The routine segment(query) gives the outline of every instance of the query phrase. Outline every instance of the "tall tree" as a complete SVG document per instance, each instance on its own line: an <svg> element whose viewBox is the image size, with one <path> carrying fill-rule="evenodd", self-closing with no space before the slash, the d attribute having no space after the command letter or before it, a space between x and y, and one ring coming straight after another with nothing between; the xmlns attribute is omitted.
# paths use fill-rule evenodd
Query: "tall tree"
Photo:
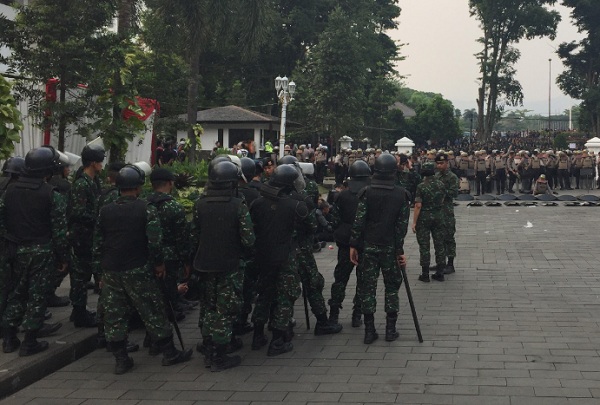
<svg viewBox="0 0 600 405"><path fill-rule="evenodd" d="M12 53L7 61L10 71L26 79L17 81L15 88L19 95L31 100L31 114L38 118L39 124L50 125L58 128L58 148L63 150L66 130L68 125L78 122L90 100L89 92L77 91L78 85L87 83L94 80L96 67L100 62L107 45L107 28L115 11L112 2L107 0L46 0L32 2L27 7L19 6L15 23L0 15L0 20L3 43L12 49ZM53 78L58 79L59 93L57 102L44 103L44 94L39 85ZM61 18L57 21L57 10L61 10Z"/></svg>
<svg viewBox="0 0 600 405"><path fill-rule="evenodd" d="M477 102L478 108L478 116L477 129L479 136L483 139L488 139L494 127L506 105L514 106L522 104L523 96L521 85L515 78L516 71L514 67L520 56L519 51L513 46L523 39L530 39L538 37L547 37L554 38L560 17L558 12L547 7L556 4L556 0L469 0L470 14L479 20L483 34L478 41L483 48L476 56L479 61L480 72Z"/></svg>
<svg viewBox="0 0 600 405"><path fill-rule="evenodd" d="M199 73L203 54L215 44L221 44L234 40L237 45L237 50L240 54L248 57L256 52L258 46L264 39L269 26L268 21L270 0L265 0L151 0L146 3L155 13L155 19L162 20L165 25L173 28L165 32L171 35L172 42L178 42L179 47L183 51L188 62L189 72L187 95L187 112L188 136L193 151L196 146L196 139L193 127L196 122L198 103ZM190 160L194 161L195 155L191 152Z"/></svg>
<svg viewBox="0 0 600 405"><path fill-rule="evenodd" d="M557 52L566 68L564 72L557 78L557 82L562 91L573 98L582 100L581 108L580 123L582 129L590 131L600 137L600 3L592 1L574 0L563 0L564 5L572 8L571 15L580 32L587 34L581 41L561 44Z"/></svg>

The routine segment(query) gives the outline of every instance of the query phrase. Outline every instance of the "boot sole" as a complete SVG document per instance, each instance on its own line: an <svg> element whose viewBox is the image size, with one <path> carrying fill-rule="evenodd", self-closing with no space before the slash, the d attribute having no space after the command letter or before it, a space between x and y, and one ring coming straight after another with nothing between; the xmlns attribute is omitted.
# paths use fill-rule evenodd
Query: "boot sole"
<svg viewBox="0 0 600 405"><path fill-rule="evenodd" d="M127 372L133 368L134 364L134 362L132 358L129 358L130 360L127 365L124 369L119 369L115 368L115 370L114 374L119 375L125 374Z"/></svg>
<svg viewBox="0 0 600 405"><path fill-rule="evenodd" d="M188 349L178 354L180 355L173 359L167 359L163 358L162 363L163 366L169 366L189 361L191 358L193 353L193 349Z"/></svg>
<svg viewBox="0 0 600 405"><path fill-rule="evenodd" d="M364 344L370 344L376 341L377 339L378 341L379 336L377 335L371 340L372 339L366 340L368 339L364 339Z"/></svg>
<svg viewBox="0 0 600 405"><path fill-rule="evenodd" d="M49 344L48 343L44 341L40 341L38 345L34 348L30 349L25 347L22 344L19 352L19 356L22 357L26 357L34 355L42 352L48 349L49 348Z"/></svg>
<svg viewBox="0 0 600 405"><path fill-rule="evenodd" d="M394 341L399 337L399 333L397 333L391 336L387 335L386 334L385 341L390 342Z"/></svg>

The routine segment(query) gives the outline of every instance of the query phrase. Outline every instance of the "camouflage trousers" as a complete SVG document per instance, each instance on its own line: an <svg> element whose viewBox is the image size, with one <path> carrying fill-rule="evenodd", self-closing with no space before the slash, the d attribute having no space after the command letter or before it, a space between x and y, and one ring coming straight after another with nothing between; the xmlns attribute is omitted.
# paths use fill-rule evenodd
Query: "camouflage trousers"
<svg viewBox="0 0 600 405"><path fill-rule="evenodd" d="M297 257L298 265L298 270L303 288L305 289L306 295L312 311L314 315L326 314L327 310L324 298L322 293L324 288L325 281L323 276L319 271L314 257L312 243L310 246L301 248Z"/></svg>
<svg viewBox="0 0 600 405"><path fill-rule="evenodd" d="M158 286L158 282L147 267L141 267L121 272L105 271L102 276L103 287L102 294L102 302L104 306L104 327L107 341L114 342L126 340L129 321L134 310L138 312L145 325L147 332L155 342L172 336L172 330L166 313L163 295Z"/></svg>
<svg viewBox="0 0 600 405"><path fill-rule="evenodd" d="M439 209L438 211L421 211L416 226L416 236L419 247L420 261L420 265L429 267L431 258L430 249L430 235L433 240L436 263L439 269L443 269L445 265L445 230L442 225L443 220L442 213Z"/></svg>
<svg viewBox="0 0 600 405"><path fill-rule="evenodd" d="M9 292L6 308L3 315L2 323L3 327L17 327L21 325L24 331L37 331L42 327L46 308L46 297L50 276L55 269L55 263L54 254L50 244L41 245L36 244L28 246L22 246L17 249L13 270L16 277L14 288Z"/></svg>
<svg viewBox="0 0 600 405"><path fill-rule="evenodd" d="M349 246L338 245L338 251L337 255L338 261L334 271L334 281L331 287L331 298L329 301L329 306L341 306L345 298L345 293L346 287L353 269L354 269L354 265L350 260L350 250ZM358 311L360 308L359 295L358 288L360 284L359 277L360 279L361 265L356 268L357 287L353 301L354 306L353 309ZM363 253L359 252L359 256Z"/></svg>
<svg viewBox="0 0 600 405"><path fill-rule="evenodd" d="M200 300L202 308L201 314L202 318L199 320L202 336L205 338L210 336L215 344L222 345L229 343L232 337L232 325L233 319L239 312L242 296L243 272L240 268L230 272L222 272L200 273L200 277L201 291Z"/></svg>
<svg viewBox="0 0 600 405"><path fill-rule="evenodd" d="M376 296L377 284L380 273L383 275L385 290L385 303L384 308L386 313L399 311L399 304L398 291L402 282L402 276L396 260L395 251L392 246L376 246L365 243L364 251L362 256L361 263L363 270L360 279L359 295L362 313L367 314L375 313L377 304Z"/></svg>
<svg viewBox="0 0 600 405"><path fill-rule="evenodd" d="M454 214L454 210L453 206L445 206L442 210L442 221L440 225L445 229L444 236L444 249L446 257L456 257L456 243L455 239L456 227L456 220Z"/></svg>
<svg viewBox="0 0 600 405"><path fill-rule="evenodd" d="M71 263L72 265L70 269L70 282L71 286L70 291L70 299L73 307L85 307L87 304L87 283L91 280L92 272L92 254L90 249L78 247L74 249L73 259Z"/></svg>
<svg viewBox="0 0 600 405"><path fill-rule="evenodd" d="M9 257L8 244L0 237L0 322L6 308L10 292L14 290L14 286L18 279L18 275L15 271L14 261L14 257Z"/></svg>
<svg viewBox="0 0 600 405"><path fill-rule="evenodd" d="M290 255L288 261L279 265L258 263L260 271L257 287L257 301L252 316L252 320L254 324L264 325L270 320L273 328L279 330L286 330L293 315L294 303L301 293L300 282L295 255Z"/></svg>
<svg viewBox="0 0 600 405"><path fill-rule="evenodd" d="M259 276L259 269L253 258L250 260L241 260L241 267L243 270L243 303L240 311L242 316L246 316L252 312L252 306L255 301L257 293L257 284Z"/></svg>

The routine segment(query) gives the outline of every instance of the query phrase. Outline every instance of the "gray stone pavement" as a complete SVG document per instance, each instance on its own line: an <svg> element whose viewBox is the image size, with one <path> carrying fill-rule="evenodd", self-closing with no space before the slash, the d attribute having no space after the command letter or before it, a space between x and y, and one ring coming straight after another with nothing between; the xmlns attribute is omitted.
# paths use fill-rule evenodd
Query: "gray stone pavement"
<svg viewBox="0 0 600 405"><path fill-rule="evenodd" d="M409 230L405 246L409 258L408 273L425 342L418 343L404 288L400 292L402 310L399 319L400 339L389 344L381 338L370 346L362 343L363 329L350 327L351 300L355 285L353 276L341 318L344 329L339 335L316 337L306 331L301 298L296 305L297 326L294 352L272 358L266 357L266 350L254 351L249 350L250 335L245 336L241 367L214 374L204 368L198 352L190 362L172 367L160 367L160 357L151 357L144 351L134 353L135 368L121 377L113 374L114 360L108 352L97 350L3 400L2 404L231 404L257 404L277 402L296 404L342 403L349 404L395 403L414 404L492 404L508 405L600 404L600 289L597 254L599 243L600 207L478 207L469 207L463 202L456 208L458 256L455 263L458 271L444 282L421 283L416 280L419 272L416 238ZM325 298L328 298L336 256L336 248L316 253L318 265L326 280ZM199 338L196 310L182 324L186 346L194 347ZM384 331L385 317L381 305L376 315L376 323L380 334ZM383 285L381 279L377 293L382 304ZM135 332L131 339L142 342L141 332Z"/></svg>

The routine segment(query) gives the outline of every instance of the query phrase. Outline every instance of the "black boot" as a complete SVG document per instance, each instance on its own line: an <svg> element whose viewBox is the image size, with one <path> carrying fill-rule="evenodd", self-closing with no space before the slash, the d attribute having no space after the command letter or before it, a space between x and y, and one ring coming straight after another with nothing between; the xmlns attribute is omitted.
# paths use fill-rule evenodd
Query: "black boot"
<svg viewBox="0 0 600 405"><path fill-rule="evenodd" d="M342 305L330 303L330 307L329 322L334 323L332 324L337 324L339 319L339 314L341 306Z"/></svg>
<svg viewBox="0 0 600 405"><path fill-rule="evenodd" d="M47 307L63 307L67 306L71 303L70 302L69 298L65 296L61 297L57 297L56 293L53 293L47 297Z"/></svg>
<svg viewBox="0 0 600 405"><path fill-rule="evenodd" d="M197 343L196 350L204 356L204 365L207 369L211 367L211 358L214 351L214 347L211 336L206 336L208 337L203 337L203 340Z"/></svg>
<svg viewBox="0 0 600 405"><path fill-rule="evenodd" d="M289 352L293 350L293 344L290 342L286 342L283 337L284 335L284 331L273 329L273 337L269 346L267 354L269 356L275 356Z"/></svg>
<svg viewBox="0 0 600 405"><path fill-rule="evenodd" d="M49 348L49 344L45 341L37 341L37 331L29 331L25 332L25 336L22 344L19 351L19 356L23 357L33 355L41 352Z"/></svg>
<svg viewBox="0 0 600 405"><path fill-rule="evenodd" d="M41 329L38 331L37 336L41 338L42 337L46 337L51 335L57 331L62 327L62 323L54 323L52 324L44 323Z"/></svg>
<svg viewBox="0 0 600 405"><path fill-rule="evenodd" d="M251 348L253 350L259 350L268 343L268 340L264 333L264 324L260 324L256 323L254 325L254 333Z"/></svg>
<svg viewBox="0 0 600 405"><path fill-rule="evenodd" d="M378 335L375 329L374 322L374 314L364 314L365 331L364 342L366 344L370 344L374 342L374 341L378 339Z"/></svg>
<svg viewBox="0 0 600 405"><path fill-rule="evenodd" d="M454 258L452 257L448 257L448 262L443 272L443 274L451 274L455 272L455 269L453 263Z"/></svg>
<svg viewBox="0 0 600 405"><path fill-rule="evenodd" d="M104 324L99 322L98 327L98 332L96 338L96 348L107 348L108 350L108 344L106 338L104 328Z"/></svg>
<svg viewBox="0 0 600 405"><path fill-rule="evenodd" d="M2 345L4 353L11 353L17 350L20 346L21 342L17 336L17 328L11 327L4 327L2 333L3 331L3 343Z"/></svg>
<svg viewBox="0 0 600 405"><path fill-rule="evenodd" d="M323 335L334 334L338 333L343 329L342 325L335 323L330 322L327 318L327 313L316 315L317 321L314 330L314 335L317 336Z"/></svg>
<svg viewBox="0 0 600 405"><path fill-rule="evenodd" d="M184 351L177 350L174 345L173 338L171 335L171 337L163 339L159 342L159 347L163 354L162 365L164 366L168 366L188 361L192 357L193 350L189 349Z"/></svg>
<svg viewBox="0 0 600 405"><path fill-rule="evenodd" d="M126 343L123 339L123 341L109 342L108 345L114 356L116 360L115 370L114 373L118 375L124 374L133 367L134 363L132 358L128 356L126 348Z"/></svg>
<svg viewBox="0 0 600 405"><path fill-rule="evenodd" d="M237 335L238 336L244 335L253 331L254 329L252 325L248 320L248 314L240 314L236 320L233 325L233 334Z"/></svg>
<svg viewBox="0 0 600 405"><path fill-rule="evenodd" d="M399 336L399 334L396 329L396 324L398 315L397 312L393 312L395 313L387 313L386 320L386 331L385 340L389 342L396 340Z"/></svg>
<svg viewBox="0 0 600 405"><path fill-rule="evenodd" d="M418 280L424 282L430 282L430 278L429 273L430 269L429 266L422 266L422 273L423 274L419 275Z"/></svg>
<svg viewBox="0 0 600 405"><path fill-rule="evenodd" d="M216 345L213 352L211 353L210 362L210 366L211 372L219 372L231 368L241 365L241 357L238 355L228 357L226 353L227 349L226 345Z"/></svg>
<svg viewBox="0 0 600 405"><path fill-rule="evenodd" d="M225 345L226 349L226 354L230 354L235 352L243 348L243 343L241 339L233 335L229 343Z"/></svg>
<svg viewBox="0 0 600 405"><path fill-rule="evenodd" d="M361 318L362 314L361 314L360 310L359 310L355 308L352 313L352 318L351 323L352 327L360 327L362 324Z"/></svg>
<svg viewBox="0 0 600 405"><path fill-rule="evenodd" d="M97 327L97 321L94 313L88 311L85 307L81 306L73 307L71 319L74 323L74 327Z"/></svg>

